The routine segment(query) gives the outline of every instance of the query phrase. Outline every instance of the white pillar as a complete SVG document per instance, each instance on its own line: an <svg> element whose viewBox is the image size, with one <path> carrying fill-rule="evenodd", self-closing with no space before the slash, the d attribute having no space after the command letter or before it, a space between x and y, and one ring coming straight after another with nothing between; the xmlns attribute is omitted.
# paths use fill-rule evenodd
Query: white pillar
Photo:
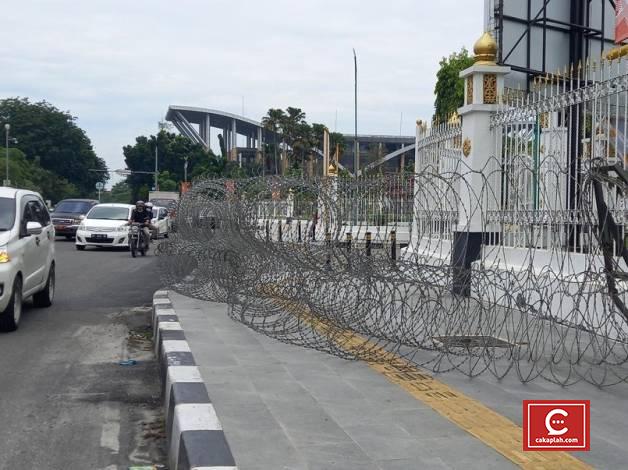
<svg viewBox="0 0 628 470"><path fill-rule="evenodd" d="M235 119L232 119L231 146L232 144L231 151L231 159L232 161L236 161L238 160L237 149L237 123Z"/></svg>
<svg viewBox="0 0 628 470"><path fill-rule="evenodd" d="M484 232L484 219L486 208L480 198L483 194L486 199L486 177L489 170L488 166L492 158L498 158L496 144L496 137L490 130L490 116L498 110L498 97L503 94L504 86L504 76L510 72L510 67L485 64L475 64L459 74L465 81L465 105L457 110L462 119L462 133L463 159L461 167L463 174L460 187L459 218L457 232ZM492 188L493 194L499 194L499 188Z"/></svg>
<svg viewBox="0 0 628 470"><path fill-rule="evenodd" d="M206 135L207 149L211 151L211 124L210 115L208 114L207 113L205 121L206 131Z"/></svg>
<svg viewBox="0 0 628 470"><path fill-rule="evenodd" d="M490 116L498 110L499 97L503 95L504 85L504 76L510 72L510 67L496 66L497 43L488 31L474 44L475 64L460 73L460 77L464 80L465 97L464 106L457 110L462 119L462 161L460 167L460 189L458 207L458 224L453 233L453 245L451 255L452 277L452 292L458 295L471 296L472 263L481 258L482 248L489 232L495 229L487 225L486 217L489 206L501 193L501 179L489 178L492 172L498 171L498 167L492 163L500 160L497 143L499 136L494 134L490 127Z"/></svg>

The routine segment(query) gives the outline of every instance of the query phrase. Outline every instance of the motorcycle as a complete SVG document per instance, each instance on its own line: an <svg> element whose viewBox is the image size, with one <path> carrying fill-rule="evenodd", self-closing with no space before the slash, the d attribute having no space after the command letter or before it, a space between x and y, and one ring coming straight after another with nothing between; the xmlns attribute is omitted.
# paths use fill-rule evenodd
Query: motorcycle
<svg viewBox="0 0 628 470"><path fill-rule="evenodd" d="M143 225L138 223L132 223L129 230L129 246L132 258L135 258L138 251L142 256L145 256L148 249L148 241L143 230Z"/></svg>

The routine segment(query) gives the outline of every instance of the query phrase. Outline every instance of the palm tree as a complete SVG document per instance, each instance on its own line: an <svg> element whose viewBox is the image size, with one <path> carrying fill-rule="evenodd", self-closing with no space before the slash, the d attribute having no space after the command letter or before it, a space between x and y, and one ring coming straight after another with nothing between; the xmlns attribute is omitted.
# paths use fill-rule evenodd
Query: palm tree
<svg viewBox="0 0 628 470"><path fill-rule="evenodd" d="M307 126L305 119L306 115L300 108L287 107L285 113L284 121L282 126L284 141L292 151L291 154L293 160L296 161L297 157L295 147L300 147L304 130L304 126Z"/></svg>
<svg viewBox="0 0 628 470"><path fill-rule="evenodd" d="M286 116L283 110L279 109L274 109L272 108L268 110L267 115L262 118L262 123L265 128L273 132L274 144L274 150L275 172L276 176L278 173L277 146L277 134L281 127L283 132L283 125L284 125Z"/></svg>
<svg viewBox="0 0 628 470"><path fill-rule="evenodd" d="M305 123L305 113L299 108L287 107L284 115L283 132L289 144L293 142L297 138L300 126Z"/></svg>

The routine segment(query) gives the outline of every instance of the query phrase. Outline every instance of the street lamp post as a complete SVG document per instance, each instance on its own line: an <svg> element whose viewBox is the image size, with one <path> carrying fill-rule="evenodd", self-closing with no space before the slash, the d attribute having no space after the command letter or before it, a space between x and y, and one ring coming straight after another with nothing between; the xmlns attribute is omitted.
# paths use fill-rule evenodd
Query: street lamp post
<svg viewBox="0 0 628 470"><path fill-rule="evenodd" d="M161 131L168 129L168 124L164 121L158 121L158 132L155 139L155 160L154 183L154 190L157 191L158 189L158 177L159 173L158 166L158 141Z"/></svg>
<svg viewBox="0 0 628 470"><path fill-rule="evenodd" d="M354 126L354 172L356 179L359 174L359 146L357 132L357 58L356 54L355 49L353 49L354 61Z"/></svg>
<svg viewBox="0 0 628 470"><path fill-rule="evenodd" d="M10 185L9 174L9 135L10 125L11 124L7 123L4 126L5 130L6 140L6 178L4 183L5 187Z"/></svg>
<svg viewBox="0 0 628 470"><path fill-rule="evenodd" d="M154 190L157 191L158 189L158 141L156 138L155 155L155 161L154 182Z"/></svg>

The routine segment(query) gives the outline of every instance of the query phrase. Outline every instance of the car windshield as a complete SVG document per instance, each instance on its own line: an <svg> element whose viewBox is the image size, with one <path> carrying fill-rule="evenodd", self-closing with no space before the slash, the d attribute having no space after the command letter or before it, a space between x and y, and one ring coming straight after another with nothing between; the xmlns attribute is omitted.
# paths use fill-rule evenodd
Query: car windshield
<svg viewBox="0 0 628 470"><path fill-rule="evenodd" d="M84 214L88 212L92 204L84 201L63 201L59 203L54 212L61 213L73 213Z"/></svg>
<svg viewBox="0 0 628 470"><path fill-rule="evenodd" d="M96 206L88 213L87 218L89 219L112 220L129 220L129 210L124 207Z"/></svg>
<svg viewBox="0 0 628 470"><path fill-rule="evenodd" d="M10 230L13 226L15 219L15 200L11 198L0 198L0 231L6 231Z"/></svg>

